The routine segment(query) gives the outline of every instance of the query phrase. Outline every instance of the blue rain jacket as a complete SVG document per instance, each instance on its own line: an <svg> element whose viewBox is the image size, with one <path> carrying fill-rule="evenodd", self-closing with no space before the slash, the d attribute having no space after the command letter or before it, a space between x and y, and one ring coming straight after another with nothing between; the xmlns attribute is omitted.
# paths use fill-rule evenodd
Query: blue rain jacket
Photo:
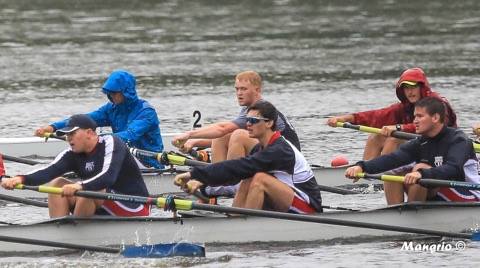
<svg viewBox="0 0 480 268"><path fill-rule="evenodd" d="M135 77L129 73L123 70L115 70L107 79L102 88L102 92L107 95L110 101L95 111L87 114L96 122L99 127L110 126L114 135L118 136L131 147L157 152L162 152L164 147L159 126L160 123L155 110L147 101L138 98L136 90L136 84ZM120 104L114 104L108 94L112 92L121 92L124 97L124 101ZM154 159L140 159L144 165L162 169L164 167ZM56 130L66 126L68 118L51 124Z"/></svg>

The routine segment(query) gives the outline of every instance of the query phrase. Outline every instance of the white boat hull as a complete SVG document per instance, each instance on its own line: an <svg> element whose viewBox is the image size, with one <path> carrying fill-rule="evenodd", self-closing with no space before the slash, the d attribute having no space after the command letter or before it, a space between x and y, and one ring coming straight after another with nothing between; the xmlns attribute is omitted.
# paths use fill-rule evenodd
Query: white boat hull
<svg viewBox="0 0 480 268"><path fill-rule="evenodd" d="M89 245L151 244L184 241L203 244L222 243L280 242L299 241L322 241L352 239L376 238L403 235L398 232L352 227L256 217L231 217L215 214L216 216L185 218L180 222L175 222L171 219L163 218L114 218L110 217L102 218L64 218L26 225L0 226L0 235L22 237L34 239ZM431 205L401 205L383 209L359 212L330 212L318 215L322 217L380 224L426 229L449 232L469 232L479 227L480 221L480 203L462 204L437 204ZM0 242L0 251L9 252L41 251L54 249L49 247Z"/></svg>
<svg viewBox="0 0 480 268"><path fill-rule="evenodd" d="M64 150L68 148L68 145L65 141L51 138L47 140L43 138L35 137L26 137L22 138L0 138L0 153L6 155L17 157L35 156L52 158L54 157ZM162 137L165 151L170 151L175 149L171 143L172 138L178 134L172 133L162 134Z"/></svg>

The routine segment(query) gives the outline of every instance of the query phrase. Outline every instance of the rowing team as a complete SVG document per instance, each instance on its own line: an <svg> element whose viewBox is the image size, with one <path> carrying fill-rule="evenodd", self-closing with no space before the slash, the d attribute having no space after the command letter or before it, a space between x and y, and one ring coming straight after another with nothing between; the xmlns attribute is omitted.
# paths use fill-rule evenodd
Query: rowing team
<svg viewBox="0 0 480 268"><path fill-rule="evenodd" d="M203 167L195 167L189 172L176 176L175 183L191 193L199 189L206 194L223 191L227 187L214 187L229 185L228 189L235 192L233 206L258 209L267 209L300 213L322 212L320 191L309 165L300 151L300 143L295 130L283 114L261 96L262 80L256 72L248 71L236 75L235 86L237 99L242 109L239 116L231 121L218 123L186 132L174 138L173 143L186 153L196 146L211 147L213 164ZM143 159L135 161L124 142L141 149L163 148L155 110L146 102L136 97L134 77L125 71L116 71L109 76L102 89L111 101L98 110L86 115L77 115L37 130L36 135L54 131L59 135L66 135L71 148L59 154L54 161L44 168L22 175L2 180L2 186L10 190L18 184L38 185L48 182L52 186L63 187L63 196L49 195L49 210L51 218L68 215L87 216L100 213L106 213L119 216L147 216L151 210L148 206L108 200L92 200L75 196L76 191L87 190L146 196L148 192L142 178L138 165L155 166L160 164ZM377 173L401 167L395 171L405 173L405 184L385 184L385 192L389 204L403 202L405 190L410 201L440 198L457 201L477 201L480 196L475 192L461 193L452 189L427 189L416 184L420 178L455 179L479 183L478 162L470 142L464 133L454 128L456 120L455 114L446 100L432 91L422 70L417 67L404 72L397 84L396 90L401 103L382 109L330 118L327 123L335 127L337 121L345 121L379 127L383 127L382 134L369 138L364 157L366 161L361 161L346 171L346 176L355 180L359 172ZM398 147L402 142L389 137L393 130L415 131L422 136ZM111 125L114 136L98 136L95 131L96 127ZM75 183L59 176L71 170L82 179Z"/></svg>

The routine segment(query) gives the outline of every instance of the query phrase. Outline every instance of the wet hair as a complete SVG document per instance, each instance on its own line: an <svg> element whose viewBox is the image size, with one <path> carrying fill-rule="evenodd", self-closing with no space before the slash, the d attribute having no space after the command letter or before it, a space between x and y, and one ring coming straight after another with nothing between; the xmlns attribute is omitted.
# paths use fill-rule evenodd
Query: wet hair
<svg viewBox="0 0 480 268"><path fill-rule="evenodd" d="M240 73L239 73L236 75L235 80L245 80L251 82L249 83L255 86L260 87L262 86L262 79L260 75L257 72L253 71L245 71Z"/></svg>
<svg viewBox="0 0 480 268"><path fill-rule="evenodd" d="M273 122L271 129L274 130L276 129L276 122L278 117L278 113L277 110L274 105L267 101L263 100L259 100L247 109L247 113L248 112L252 110L258 111L260 116L265 118L268 119Z"/></svg>
<svg viewBox="0 0 480 268"><path fill-rule="evenodd" d="M440 118L440 122L444 123L445 121L446 114L446 110L444 102L440 99L436 97L425 97L415 103L415 107L418 107L425 108L427 113L431 116L435 114L439 114Z"/></svg>

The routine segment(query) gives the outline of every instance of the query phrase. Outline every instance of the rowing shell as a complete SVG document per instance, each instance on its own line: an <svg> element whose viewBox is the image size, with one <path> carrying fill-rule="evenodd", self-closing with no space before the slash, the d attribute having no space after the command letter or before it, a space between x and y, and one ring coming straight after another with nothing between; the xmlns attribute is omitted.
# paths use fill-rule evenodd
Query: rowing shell
<svg viewBox="0 0 480 268"><path fill-rule="evenodd" d="M179 187L173 184L173 180L177 172L165 172L161 173L144 173L143 176L145 182L148 190L151 195L154 195L162 193L178 192L180 191ZM346 167L333 168L329 167L314 167L313 170L318 183L319 184L325 186L331 186L351 185L353 181L346 179L344 175ZM45 198L46 194L33 191L12 191L6 190L0 187L0 194L4 194L26 198Z"/></svg>
<svg viewBox="0 0 480 268"><path fill-rule="evenodd" d="M235 216L226 216L222 214L204 213L197 215L182 215L181 221L175 221L171 218L151 217L127 218L117 218L109 216L86 218L67 217L49 220L23 225L10 225L0 226L0 235L21 237L25 238L73 243L96 246L154 243L169 243L173 241L184 241L209 244L220 243L234 243L308 241L334 241L350 240L361 241L365 239L384 239L405 234L396 232L307 222L303 222L257 217ZM326 212L317 216L337 219L398 226L427 229L449 232L471 232L478 228L480 223L479 203L452 203L438 202L432 203L403 204L379 209L357 212ZM0 251L7 252L45 251L54 249L48 247L0 242Z"/></svg>
<svg viewBox="0 0 480 268"><path fill-rule="evenodd" d="M0 138L0 153L11 156L19 157L32 156L36 156L52 158L58 155L59 153L68 148L68 143L62 140L51 138L47 140L45 138L33 137L23 137L21 138ZM172 133L162 134L162 137L165 151L170 151L175 149L171 144L173 137L179 134Z"/></svg>

